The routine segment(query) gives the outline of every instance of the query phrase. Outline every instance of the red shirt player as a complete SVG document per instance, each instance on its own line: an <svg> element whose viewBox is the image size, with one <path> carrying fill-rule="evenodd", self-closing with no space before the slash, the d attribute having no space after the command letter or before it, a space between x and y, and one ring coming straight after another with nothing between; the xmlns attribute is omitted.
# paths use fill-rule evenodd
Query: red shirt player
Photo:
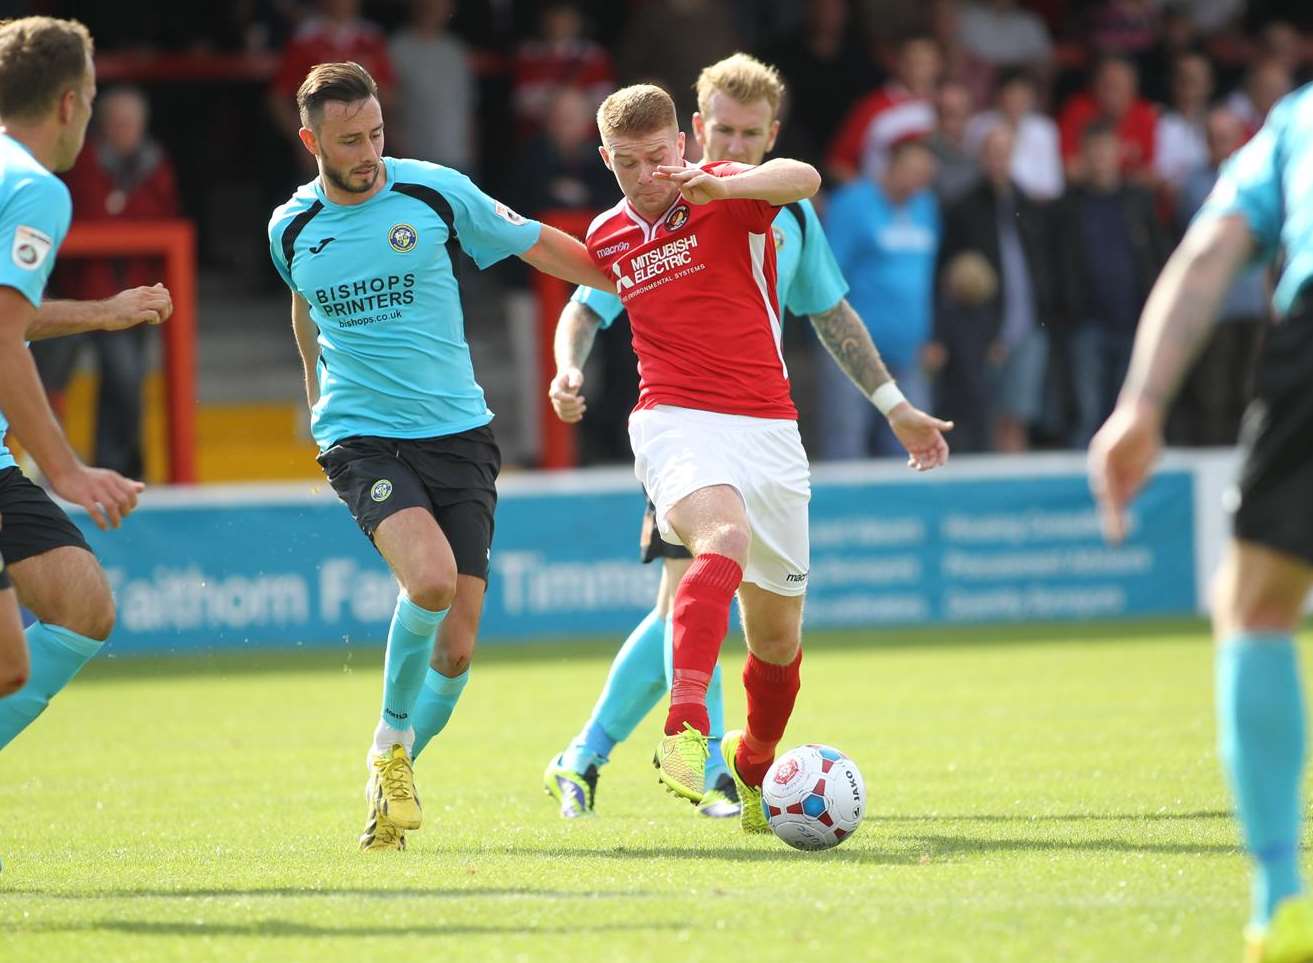
<svg viewBox="0 0 1313 963"><path fill-rule="evenodd" d="M809 563L808 536L809 469L797 429L780 342L771 223L779 206L814 195L821 178L809 164L779 158L754 169L727 163L686 166L672 99L658 87L642 84L612 93L597 113L605 160L626 197L594 221L586 242L597 265L610 274L629 315L640 372L640 398L629 424L637 475L653 501L663 538L683 543L696 558L676 590L674 605L674 675L665 737L658 748L661 779L672 792L693 800L702 797L708 726L705 697L736 590L740 594L750 652L744 674L749 716L744 732L726 734L721 746L740 790L746 829L767 831L759 806L760 785L792 710L799 683L801 614ZM579 362L587 348L558 337L554 404L579 403Z"/></svg>

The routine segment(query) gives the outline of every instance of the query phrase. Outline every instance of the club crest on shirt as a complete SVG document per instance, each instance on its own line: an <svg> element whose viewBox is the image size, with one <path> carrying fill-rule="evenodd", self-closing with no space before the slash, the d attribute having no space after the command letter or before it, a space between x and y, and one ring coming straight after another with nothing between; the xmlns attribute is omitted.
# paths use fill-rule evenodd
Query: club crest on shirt
<svg viewBox="0 0 1313 963"><path fill-rule="evenodd" d="M371 489L370 496L376 502L382 502L389 498L393 490L393 484L388 480L384 479L375 482Z"/></svg>
<svg viewBox="0 0 1313 963"><path fill-rule="evenodd" d="M391 227L388 236L389 243L393 250L399 253L407 253L415 248L418 238L418 233L412 225L401 223Z"/></svg>
<svg viewBox="0 0 1313 963"><path fill-rule="evenodd" d="M681 204L671 211L664 222L664 226L667 231L672 232L679 230L688 221L689 215L689 208L685 205Z"/></svg>
<svg viewBox="0 0 1313 963"><path fill-rule="evenodd" d="M776 250L779 251L785 246L786 241L786 237L781 228L772 225L772 233Z"/></svg>

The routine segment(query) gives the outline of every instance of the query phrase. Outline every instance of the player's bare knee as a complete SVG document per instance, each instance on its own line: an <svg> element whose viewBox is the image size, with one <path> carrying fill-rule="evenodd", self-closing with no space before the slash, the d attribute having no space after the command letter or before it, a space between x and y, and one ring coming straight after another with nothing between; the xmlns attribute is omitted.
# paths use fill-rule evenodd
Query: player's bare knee
<svg viewBox="0 0 1313 963"><path fill-rule="evenodd" d="M440 674L449 678L453 678L462 674L468 670L472 662L472 647L463 651L444 650L434 653L430 663L431 668Z"/></svg>
<svg viewBox="0 0 1313 963"><path fill-rule="evenodd" d="M717 527L703 542L699 554L714 553L730 558L742 565L746 562L751 536L746 526L738 523L726 523Z"/></svg>
<svg viewBox="0 0 1313 963"><path fill-rule="evenodd" d="M22 689L26 684L30 676L30 665L25 645L19 644L13 652L0 655L0 697L11 695Z"/></svg>
<svg viewBox="0 0 1313 963"><path fill-rule="evenodd" d="M753 654L758 660L777 665L787 665L793 662L797 655L800 647L800 641L796 636L786 633L753 640L750 647Z"/></svg>
<svg viewBox="0 0 1313 963"><path fill-rule="evenodd" d="M456 596L457 578L455 571L436 570L415 580L413 584L407 586L407 595L416 605L433 612L444 611L450 608Z"/></svg>
<svg viewBox="0 0 1313 963"><path fill-rule="evenodd" d="M107 640L112 633L116 623L116 614L112 598L106 595L87 600L71 612L67 620L57 624L87 638L102 642Z"/></svg>

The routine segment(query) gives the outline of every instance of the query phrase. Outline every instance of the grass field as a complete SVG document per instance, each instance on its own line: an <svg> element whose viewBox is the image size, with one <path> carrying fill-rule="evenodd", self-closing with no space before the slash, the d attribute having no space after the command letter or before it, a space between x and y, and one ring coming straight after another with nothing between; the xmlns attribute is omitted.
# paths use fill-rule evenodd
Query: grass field
<svg viewBox="0 0 1313 963"><path fill-rule="evenodd" d="M868 819L856 837L828 854L798 854L770 837L749 839L659 792L649 761L659 724L655 713L603 772L596 819L565 824L540 788L542 766L586 718L614 646L485 649L452 724L419 762L427 822L405 853L366 857L353 848L363 820L363 757L378 708L381 651L252 654L158 661L100 660L0 760L0 961L670 960L1089 961L1237 961L1246 904L1246 873L1213 750L1210 651L1201 625L814 635L804 666L804 687L785 745L820 739L845 749L863 768L871 798ZM730 640L726 680L738 680L741 645ZM727 686L731 725L742 716L742 692Z"/></svg>

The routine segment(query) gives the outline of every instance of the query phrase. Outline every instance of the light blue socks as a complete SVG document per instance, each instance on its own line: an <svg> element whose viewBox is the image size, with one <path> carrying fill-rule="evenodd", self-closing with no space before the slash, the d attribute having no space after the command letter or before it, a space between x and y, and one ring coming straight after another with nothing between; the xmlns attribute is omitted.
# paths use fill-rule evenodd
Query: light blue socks
<svg viewBox="0 0 1313 963"><path fill-rule="evenodd" d="M445 676L430 667L424 679L424 685L415 703L412 721L415 734L415 741L411 752L412 760L416 759L430 740L444 729L469 679L469 669L454 677Z"/></svg>
<svg viewBox="0 0 1313 963"><path fill-rule="evenodd" d="M79 671L99 650L103 643L58 626L35 622L26 629L25 635L29 653L31 671L28 682L17 692L0 700L0 750L5 747L45 709L51 698L68 684Z"/></svg>
<svg viewBox="0 0 1313 963"><path fill-rule="evenodd" d="M560 764L571 771L583 773L592 765L605 766L613 746L626 739L666 692L666 682L662 667L662 653L667 623L653 610L632 631L612 662L605 685L588 722L562 755Z"/></svg>
<svg viewBox="0 0 1313 963"><path fill-rule="evenodd" d="M388 635L385 662L385 681L381 715L382 725L404 733L411 727L416 702L423 687L438 627L445 616L446 611L434 612L418 606L403 593L398 598Z"/></svg>
<svg viewBox="0 0 1313 963"><path fill-rule="evenodd" d="M1216 696L1220 755L1233 792L1247 850L1254 861L1252 924L1265 927L1279 902L1303 890L1298 864L1301 838L1301 788L1305 756L1305 714L1297 656L1292 639L1286 634L1242 633L1227 640L1216 652Z"/></svg>

